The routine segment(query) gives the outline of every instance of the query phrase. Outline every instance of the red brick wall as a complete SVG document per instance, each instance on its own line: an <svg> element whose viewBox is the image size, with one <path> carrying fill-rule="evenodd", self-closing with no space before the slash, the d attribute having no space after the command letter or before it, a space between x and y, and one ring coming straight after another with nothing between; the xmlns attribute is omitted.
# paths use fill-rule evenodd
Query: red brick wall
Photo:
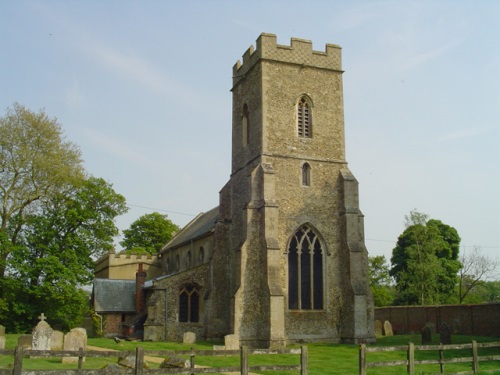
<svg viewBox="0 0 500 375"><path fill-rule="evenodd" d="M420 332L425 324L429 322L435 324L436 330L439 334L439 328L442 323L447 323L452 333L456 334L486 336L496 336L500 337L500 303L493 304L471 305L417 306L385 307L375 309L375 318L383 323L386 319L391 323L395 334L404 334L412 332Z"/></svg>

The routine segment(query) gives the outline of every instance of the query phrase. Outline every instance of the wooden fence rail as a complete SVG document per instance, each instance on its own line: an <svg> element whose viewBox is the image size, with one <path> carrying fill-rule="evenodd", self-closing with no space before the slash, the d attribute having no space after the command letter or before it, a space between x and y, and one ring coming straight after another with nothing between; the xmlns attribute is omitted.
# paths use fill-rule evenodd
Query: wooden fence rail
<svg viewBox="0 0 500 375"><path fill-rule="evenodd" d="M359 350L359 375L367 375L367 367L385 367L406 365L408 374L415 375L415 365L434 364L439 364L440 368L440 374L444 373L445 364L450 363L459 363L470 362L472 367L470 372L466 373L476 374L479 373L479 363L482 361L500 361L500 355L482 356L478 356L478 348L500 347L500 342L479 343L472 341L473 343L456 345L415 345L411 342L406 346L378 347L368 347L364 344L361 344ZM372 352L383 352L386 351L406 351L408 359L404 360L374 362L367 362L367 353ZM459 357L444 359L444 350L461 350L470 348L472 357ZM422 360L415 360L415 351L437 351L440 359Z"/></svg>
<svg viewBox="0 0 500 375"><path fill-rule="evenodd" d="M0 375L112 375L129 375L170 374L197 374L239 372L243 375L247 375L252 371L263 371L294 370L299 371L300 375L308 375L308 346L303 346L299 349L279 349L275 350L265 349L251 349L244 346L237 350L149 350L145 350L141 347L137 347L135 351L85 351L81 349L77 351L51 351L31 350L18 347L14 350L0 350L0 356L14 356L14 366L10 369L0 369ZM23 357L49 358L78 357L77 369L51 370L31 370L23 369ZM135 356L135 368L124 368L110 367L102 369L83 369L84 358L113 358L130 357ZM300 355L300 363L296 365L271 365L249 366L248 355L273 355L275 354L285 354ZM149 369L144 368L145 356L158 357L177 357L190 356L190 368L171 368ZM240 366L220 367L207 367L203 368L195 367L195 356L235 356L240 355Z"/></svg>

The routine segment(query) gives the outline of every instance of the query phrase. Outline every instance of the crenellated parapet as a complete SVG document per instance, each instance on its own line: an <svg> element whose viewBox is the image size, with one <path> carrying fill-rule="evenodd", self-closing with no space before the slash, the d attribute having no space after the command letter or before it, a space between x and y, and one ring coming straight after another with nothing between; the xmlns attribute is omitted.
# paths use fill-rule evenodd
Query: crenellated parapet
<svg viewBox="0 0 500 375"><path fill-rule="evenodd" d="M262 33L256 41L256 49L252 44L243 55L242 62L239 59L233 67L233 87L254 66L256 62L262 59L272 61L276 61L299 65L306 67L308 66L330 70L341 71L341 47L333 44L326 44L326 51L316 51L312 49L312 42L308 40L296 38L291 38L291 42L290 46L282 45L277 44L277 38L275 34Z"/></svg>
<svg viewBox="0 0 500 375"><path fill-rule="evenodd" d="M157 268L160 268L157 255L128 253L121 253L109 252L96 261L94 273L96 277L115 279L134 279L139 264L143 264L144 269L148 271L149 276L158 274Z"/></svg>

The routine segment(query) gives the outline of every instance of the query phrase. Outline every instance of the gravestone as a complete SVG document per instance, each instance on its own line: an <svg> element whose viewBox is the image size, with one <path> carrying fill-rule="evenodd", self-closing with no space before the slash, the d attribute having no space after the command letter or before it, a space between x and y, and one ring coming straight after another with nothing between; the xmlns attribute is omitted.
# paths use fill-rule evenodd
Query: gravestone
<svg viewBox="0 0 500 375"><path fill-rule="evenodd" d="M24 334L26 335L20 335L18 338L18 345L19 347L23 347L25 349L31 349L32 345L32 335Z"/></svg>
<svg viewBox="0 0 500 375"><path fill-rule="evenodd" d="M55 329L52 333L51 342L51 350L58 351L62 351L64 347L63 345L64 337L64 333L60 331L56 330Z"/></svg>
<svg viewBox="0 0 500 375"><path fill-rule="evenodd" d="M5 336L5 327L2 325L0 325L0 336Z"/></svg>
<svg viewBox="0 0 500 375"><path fill-rule="evenodd" d="M160 368L190 368L190 361L187 359L176 357L166 357L164 361L160 364Z"/></svg>
<svg viewBox="0 0 500 375"><path fill-rule="evenodd" d="M87 334L85 328L73 328L68 333L64 335L64 342L63 347L65 351L78 351L81 347L84 351L86 349L87 339ZM62 357L62 363L78 363L78 357ZM85 358L82 359L85 361Z"/></svg>
<svg viewBox="0 0 500 375"><path fill-rule="evenodd" d="M382 322L380 320L376 320L375 323L375 335L380 336L382 336L383 332Z"/></svg>
<svg viewBox="0 0 500 375"><path fill-rule="evenodd" d="M393 336L393 332L391 323L390 322L386 320L383 325L383 334L386 336Z"/></svg>
<svg viewBox="0 0 500 375"><path fill-rule="evenodd" d="M227 335L224 337L225 343L225 349L228 350L239 350L240 348L240 344L239 335L233 334L229 334L231 335Z"/></svg>
<svg viewBox="0 0 500 375"><path fill-rule="evenodd" d="M195 344L196 342L196 334L193 332L185 332L183 335L183 343L186 344Z"/></svg>
<svg viewBox="0 0 500 375"><path fill-rule="evenodd" d="M440 328L440 342L443 344L450 344L452 343L451 338L451 331L449 327L446 323L442 323L441 327Z"/></svg>
<svg viewBox="0 0 500 375"><path fill-rule="evenodd" d="M432 331L430 327L426 326L425 326L422 331L421 336L421 343L422 345L431 344L432 342Z"/></svg>
<svg viewBox="0 0 500 375"><path fill-rule="evenodd" d="M136 356L134 355L130 355L132 356L128 356L120 357L118 359L118 365L128 368L133 369L135 369L136 365ZM143 368L148 369L149 369L149 365L145 360L143 363Z"/></svg>
<svg viewBox="0 0 500 375"><path fill-rule="evenodd" d="M33 331L32 338L32 350L50 350L51 346L51 338L53 331L49 324L45 321L46 317L43 313L38 317L40 321L36 326Z"/></svg>
<svg viewBox="0 0 500 375"><path fill-rule="evenodd" d="M429 327L431 331L432 334L436 334L436 326L435 324L431 322L427 322L424 327Z"/></svg>

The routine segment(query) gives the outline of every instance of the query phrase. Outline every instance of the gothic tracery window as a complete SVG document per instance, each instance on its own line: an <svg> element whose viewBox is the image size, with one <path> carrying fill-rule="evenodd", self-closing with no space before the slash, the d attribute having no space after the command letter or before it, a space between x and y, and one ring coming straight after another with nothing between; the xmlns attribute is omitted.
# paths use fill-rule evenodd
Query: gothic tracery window
<svg viewBox="0 0 500 375"><path fill-rule="evenodd" d="M323 266L323 249L318 235L310 225L305 224L296 231L290 242L288 250L288 301L289 309L300 310L319 310L323 309L323 289L324 285Z"/></svg>
<svg viewBox="0 0 500 375"><path fill-rule="evenodd" d="M297 117L298 137L309 138L312 136L311 117L311 107L310 103L305 96L302 96L297 104Z"/></svg>
<svg viewBox="0 0 500 375"><path fill-rule="evenodd" d="M181 288L179 295L179 322L199 322L199 305L200 295L198 290L195 285L186 285Z"/></svg>

